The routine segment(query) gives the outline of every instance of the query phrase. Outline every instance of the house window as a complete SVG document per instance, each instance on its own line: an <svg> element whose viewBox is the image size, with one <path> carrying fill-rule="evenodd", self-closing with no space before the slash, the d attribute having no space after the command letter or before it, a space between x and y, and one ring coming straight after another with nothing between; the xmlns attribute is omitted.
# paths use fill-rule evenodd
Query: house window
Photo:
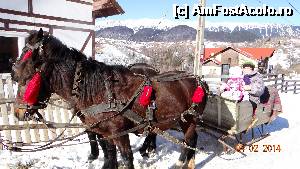
<svg viewBox="0 0 300 169"><path fill-rule="evenodd" d="M230 66L231 64L232 59L230 58L229 57L227 62Z"/></svg>
<svg viewBox="0 0 300 169"><path fill-rule="evenodd" d="M16 37L6 37L0 36L0 73L10 73L11 71L12 65L10 61L10 60L14 60L13 61L17 58L18 54L18 38Z"/></svg>
<svg viewBox="0 0 300 169"><path fill-rule="evenodd" d="M221 75L229 75L230 64L222 64L221 67ZM225 81L229 78L221 78L222 81Z"/></svg>

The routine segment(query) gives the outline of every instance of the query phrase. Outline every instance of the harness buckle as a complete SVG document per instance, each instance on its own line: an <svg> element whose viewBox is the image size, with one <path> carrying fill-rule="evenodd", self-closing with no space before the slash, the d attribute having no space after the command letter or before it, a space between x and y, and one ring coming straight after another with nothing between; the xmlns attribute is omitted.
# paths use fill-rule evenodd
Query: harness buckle
<svg viewBox="0 0 300 169"><path fill-rule="evenodd" d="M146 117L149 123L150 122L154 120L154 112L156 108L156 104L155 101L151 101L147 109L146 113Z"/></svg>
<svg viewBox="0 0 300 169"><path fill-rule="evenodd" d="M116 108L117 107L117 103L116 100L111 97L109 99L109 104L108 108Z"/></svg>

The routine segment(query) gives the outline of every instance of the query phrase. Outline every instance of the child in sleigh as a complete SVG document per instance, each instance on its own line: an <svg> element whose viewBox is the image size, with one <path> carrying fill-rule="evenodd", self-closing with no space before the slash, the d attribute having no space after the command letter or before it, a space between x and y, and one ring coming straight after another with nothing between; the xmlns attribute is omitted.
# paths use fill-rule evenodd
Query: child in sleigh
<svg viewBox="0 0 300 169"><path fill-rule="evenodd" d="M229 71L229 78L227 82L228 83L222 83L220 87L221 97L231 100L240 101L249 101L249 94L244 88L245 84L246 86L246 83L243 77L243 73L241 68L237 66L233 67L231 67ZM247 84L248 85L250 84Z"/></svg>

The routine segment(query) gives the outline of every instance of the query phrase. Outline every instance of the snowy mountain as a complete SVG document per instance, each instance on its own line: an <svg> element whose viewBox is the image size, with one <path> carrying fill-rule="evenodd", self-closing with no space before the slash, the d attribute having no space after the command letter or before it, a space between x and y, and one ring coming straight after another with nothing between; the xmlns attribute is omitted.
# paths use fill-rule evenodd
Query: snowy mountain
<svg viewBox="0 0 300 169"><path fill-rule="evenodd" d="M196 31L197 21L173 21L165 19L141 19L139 20L99 20L96 22L97 36L107 38L129 40L140 42L157 41L162 41L166 42L173 41L173 42L178 41L195 40L196 35ZM262 38L282 36L295 37L299 37L300 33L300 26L297 26L278 24L244 23L230 23L222 22L216 23L210 22L206 22L205 29L205 36L206 40L212 41L237 42L252 42L258 39ZM184 31L183 26L185 26L185 30ZM186 35L181 35L184 33ZM118 31L118 33L114 32ZM112 36L110 35L115 34Z"/></svg>
<svg viewBox="0 0 300 169"><path fill-rule="evenodd" d="M185 25L196 28L195 26L198 24L194 21L180 21L182 20L174 21L166 19L137 19L119 20L103 19L99 19L97 20L96 21L96 30L103 28L109 27L120 26L125 26L134 30L135 32L143 28L147 28L158 29L166 30L178 25Z"/></svg>
<svg viewBox="0 0 300 169"><path fill-rule="evenodd" d="M126 20L122 21L110 20L105 20L97 21L98 28L97 35L98 38L96 46L97 52L96 59L103 62L111 64L119 64L126 65L137 62L146 62L160 69L162 72L170 70L180 70L193 71L193 59L195 47L195 43L196 31L195 27L196 23L191 21L177 22L162 19L158 20L148 20ZM207 22L205 32L205 47L208 48L232 46L237 47L259 47L276 48L275 52L269 63L277 68L279 66L286 70L293 65L300 63L300 48L299 44L300 30L300 26L296 26L273 24L241 23L215 23Z"/></svg>

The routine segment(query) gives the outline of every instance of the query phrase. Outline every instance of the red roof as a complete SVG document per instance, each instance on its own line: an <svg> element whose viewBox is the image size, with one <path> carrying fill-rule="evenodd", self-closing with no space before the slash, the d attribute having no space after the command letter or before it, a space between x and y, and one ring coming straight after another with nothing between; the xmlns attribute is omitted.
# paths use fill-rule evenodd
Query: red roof
<svg viewBox="0 0 300 169"><path fill-rule="evenodd" d="M204 53L204 60L206 60L210 58L212 56L214 56L224 51L229 49L230 48L248 57L259 60L260 58L264 59L267 57L271 57L273 54L275 50L275 48L239 48L227 47L225 48L205 48Z"/></svg>
<svg viewBox="0 0 300 169"><path fill-rule="evenodd" d="M218 53L222 51L224 48L205 48L204 55L204 60L206 60L210 58L212 56L213 56Z"/></svg>
<svg viewBox="0 0 300 169"><path fill-rule="evenodd" d="M275 50L275 48L237 48L244 52L248 54L245 54L251 57L257 59L264 59L268 57L271 57L273 54Z"/></svg>

